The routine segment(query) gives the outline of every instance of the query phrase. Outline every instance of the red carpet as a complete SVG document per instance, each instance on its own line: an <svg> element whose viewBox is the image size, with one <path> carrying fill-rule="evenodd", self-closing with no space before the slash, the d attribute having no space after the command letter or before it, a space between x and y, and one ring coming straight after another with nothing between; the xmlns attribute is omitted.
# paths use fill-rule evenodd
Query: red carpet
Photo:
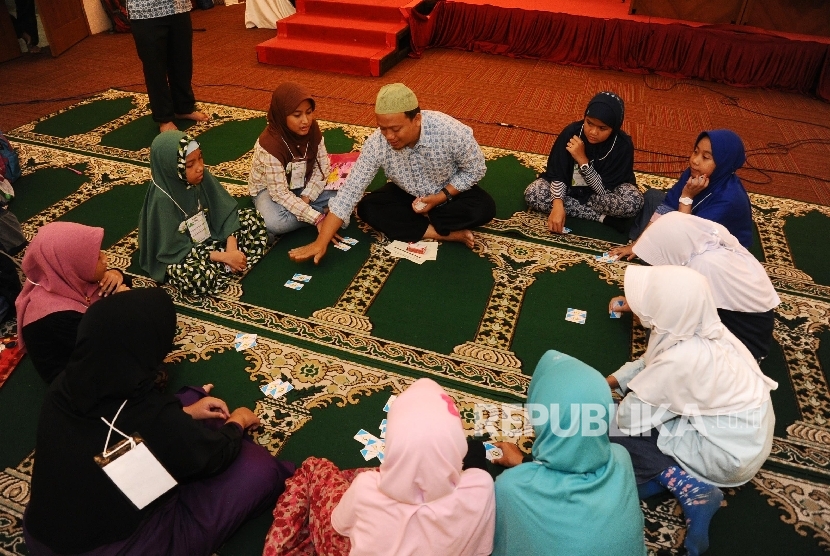
<svg viewBox="0 0 830 556"><path fill-rule="evenodd" d="M830 101L830 40L813 37L803 41L801 36L770 32L745 26L682 24L663 19L628 15L628 4L609 0L558 1L548 0L450 0L438 3L428 16L408 9L414 54L419 55L426 47L442 47L545 60L561 64L644 73L652 72L672 77L695 78L741 86L773 88L814 95Z"/></svg>
<svg viewBox="0 0 830 556"><path fill-rule="evenodd" d="M409 49L409 30L400 8L409 0L296 0L297 13L277 22L277 36L256 46L258 61L263 63L366 76L380 76L406 55Z"/></svg>

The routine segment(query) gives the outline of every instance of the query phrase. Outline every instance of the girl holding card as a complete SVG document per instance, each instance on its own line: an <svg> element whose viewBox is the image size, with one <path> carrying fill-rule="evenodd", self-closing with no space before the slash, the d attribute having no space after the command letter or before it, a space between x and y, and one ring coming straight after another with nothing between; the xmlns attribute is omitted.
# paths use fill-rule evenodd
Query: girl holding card
<svg viewBox="0 0 830 556"><path fill-rule="evenodd" d="M314 117L315 101L300 85L292 82L284 82L275 89L267 115L268 123L255 145L248 184L257 209L263 217L269 234L282 235L306 225L319 226L327 212L328 202L337 192L332 190L324 190L330 171L330 163L320 128Z"/></svg>
<svg viewBox="0 0 830 556"><path fill-rule="evenodd" d="M90 305L111 294L128 290L130 283L119 270L107 268L107 254L101 250L104 233L104 229L68 222L52 222L40 228L28 247L22 262L22 267L27 279L15 303L16 309L19 341L23 342L39 375L49 384L64 369L75 346L78 325L84 313Z"/></svg>
<svg viewBox="0 0 830 556"><path fill-rule="evenodd" d="M633 170L634 148L630 136L621 129L625 113L623 100L615 93L603 91L594 96L589 103L582 119L570 124L560 133L551 150L545 172L525 189L525 198L529 208L548 214L547 227L551 233L563 233L567 216L602 222L622 232L626 218L636 215L643 205L643 196L637 187Z"/></svg>
<svg viewBox="0 0 830 556"><path fill-rule="evenodd" d="M774 310L781 302L764 268L757 260L723 225L697 216L675 211L666 214L649 226L633 247L634 254L650 265L672 265L685 266L701 273L708 279L718 315L724 326L742 342L759 362L767 356L772 338L775 318ZM614 297L609 304L609 310L631 311L623 297ZM616 306L617 301L624 301L622 306Z"/></svg>
<svg viewBox="0 0 830 556"><path fill-rule="evenodd" d="M639 267L631 265L625 271L625 293L629 305L645 327L651 330L647 350L642 358L626 364L608 378L608 385L625 395L617 411L616 422L623 435L613 435L611 440L624 446L630 452L640 494L643 498L668 490L678 499L686 518L687 530L684 543L689 554L695 556L707 551L709 522L720 507L723 496L719 486L738 487L753 478L771 451L775 420L770 394L778 385L763 374L750 352L720 321L707 279L695 270L678 266Z"/></svg>
<svg viewBox="0 0 830 556"><path fill-rule="evenodd" d="M173 346L176 329L176 313L170 296L161 288L145 288L110 296L90 306L79 325L77 346L65 371L55 379L44 401L39 418L30 497L23 524L26 546L33 556L63 554L106 556L121 554L165 554L210 555L248 518L273 505L293 470L293 464L276 460L268 451L245 438L245 430L259 425L259 420L247 407L229 411L224 401L207 395L201 388L185 388L175 396L161 393L152 387L156 369ZM106 465L118 463L143 444L152 457L178 484L155 495L141 510L135 502L135 490L113 480L97 456L123 438L118 433L142 438L144 442ZM117 428L107 446L109 426L102 418ZM138 490L153 490L157 484L145 483ZM140 476L139 468L130 468L132 477Z"/></svg>
<svg viewBox="0 0 830 556"><path fill-rule="evenodd" d="M316 458L306 460L286 487L274 511L275 520L267 536L263 556L308 554L310 549L319 554L390 556L402 554L450 554L460 556L477 556L491 554L495 515L493 481L487 472L479 468L463 469L468 448L459 414L453 401L439 385L430 379L420 379L399 395L390 408L385 438L385 456L379 469L340 472L330 461ZM476 444L483 455L483 443Z"/></svg>
<svg viewBox="0 0 830 556"><path fill-rule="evenodd" d="M140 265L158 283L166 281L188 295L200 296L217 293L227 286L231 274L244 272L258 261L264 255L267 244L267 233L261 216L253 209L239 209L235 200L205 167L199 144L191 137L179 131L168 131L158 135L151 145L151 160L152 182L146 194L139 221Z"/></svg>
<svg viewBox="0 0 830 556"><path fill-rule="evenodd" d="M611 444L608 437L609 407L612 403L607 383L599 372L570 356L551 350L542 357L534 372L528 392L528 403L543 409L547 417L534 424L535 439L531 458L523 462L523 455L515 444L504 442L496 444L505 454L495 462L511 467L496 479L496 526L493 556L559 554L577 556L608 554L627 556L645 556L643 515L639 503L631 459L624 448ZM590 422L584 420L589 411L599 418ZM573 409L583 420L572 421Z"/></svg>

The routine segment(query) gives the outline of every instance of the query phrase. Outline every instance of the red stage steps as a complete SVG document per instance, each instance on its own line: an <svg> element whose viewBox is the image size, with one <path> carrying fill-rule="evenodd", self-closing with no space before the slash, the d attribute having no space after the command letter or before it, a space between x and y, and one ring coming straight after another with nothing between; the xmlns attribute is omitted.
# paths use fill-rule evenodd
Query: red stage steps
<svg viewBox="0 0 830 556"><path fill-rule="evenodd" d="M297 13L277 22L277 36L256 46L258 62L264 63L367 76L380 76L409 54L410 43L409 28L400 9L411 0L296 0Z"/></svg>

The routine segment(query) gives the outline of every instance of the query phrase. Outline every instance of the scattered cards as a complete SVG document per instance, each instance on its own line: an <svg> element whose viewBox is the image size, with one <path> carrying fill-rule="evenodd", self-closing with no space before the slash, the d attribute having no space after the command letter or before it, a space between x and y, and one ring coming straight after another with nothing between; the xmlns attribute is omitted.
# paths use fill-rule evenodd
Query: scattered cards
<svg viewBox="0 0 830 556"><path fill-rule="evenodd" d="M292 280L296 282L301 282L306 283L310 281L312 277L313 276L296 273L298 274L293 274Z"/></svg>
<svg viewBox="0 0 830 556"><path fill-rule="evenodd" d="M622 317L621 316L620 312L616 311L611 311L610 314L610 318L618 319ZM618 300L615 304L615 305L620 307L624 305L624 301Z"/></svg>
<svg viewBox="0 0 830 556"><path fill-rule="evenodd" d="M364 430L365 429L360 429L354 437L354 439L362 443L365 447L359 451L367 462L376 456L382 463L384 455L385 442Z"/></svg>
<svg viewBox="0 0 830 556"><path fill-rule="evenodd" d="M267 385L261 386L261 389L265 395L269 396L276 399L284 395L288 392L294 389L293 385L290 383L280 379L276 379Z"/></svg>
<svg viewBox="0 0 830 556"><path fill-rule="evenodd" d="M383 409L383 411L388 413L390 409L392 404L398 396L393 394L392 396L391 394Z"/></svg>
<svg viewBox="0 0 830 556"><path fill-rule="evenodd" d="M384 418L381 422L379 427L381 432L380 433L380 438L385 439L387 424L387 419Z"/></svg>
<svg viewBox="0 0 830 556"><path fill-rule="evenodd" d="M595 259L599 262L614 262L618 261L616 256L612 256L607 252L606 252L601 255L595 255Z"/></svg>
<svg viewBox="0 0 830 556"><path fill-rule="evenodd" d="M348 237L343 237L341 242L351 246L357 245L358 241L358 240Z"/></svg>
<svg viewBox="0 0 830 556"><path fill-rule="evenodd" d="M346 243L337 243L333 245L335 246L334 247L342 251L347 251L351 249L351 245L350 245Z"/></svg>
<svg viewBox="0 0 830 556"><path fill-rule="evenodd" d="M568 321L580 324L584 324L587 316L587 311L578 309L568 308L566 315L565 320Z"/></svg>
<svg viewBox="0 0 830 556"><path fill-rule="evenodd" d="M242 351L248 349L257 345L256 338L257 340L257 334L250 334L238 333L235 339L234 348L235 346L236 351Z"/></svg>
<svg viewBox="0 0 830 556"><path fill-rule="evenodd" d="M563 228L563 234L567 234L571 233L572 230L570 228L564 227Z"/></svg>
<svg viewBox="0 0 830 556"><path fill-rule="evenodd" d="M427 245L420 242L415 243L408 243L406 250L417 255L424 255L427 249Z"/></svg>
<svg viewBox="0 0 830 556"><path fill-rule="evenodd" d="M488 442L484 442L485 451L485 455L488 461L492 462L496 460L502 458L503 454L502 450L492 444Z"/></svg>
<svg viewBox="0 0 830 556"><path fill-rule="evenodd" d="M291 280L288 280L284 285L285 287L296 290L301 290L305 284Z"/></svg>

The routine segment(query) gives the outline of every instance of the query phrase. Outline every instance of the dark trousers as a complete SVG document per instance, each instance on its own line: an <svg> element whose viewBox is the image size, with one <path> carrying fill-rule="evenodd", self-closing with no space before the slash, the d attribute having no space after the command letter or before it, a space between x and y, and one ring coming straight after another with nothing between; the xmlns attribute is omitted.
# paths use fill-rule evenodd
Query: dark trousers
<svg viewBox="0 0 830 556"><path fill-rule="evenodd" d="M192 27L190 12L156 18L131 20L130 24L138 55L141 60L152 113L153 120L160 123L171 122L174 118L174 114L191 114L195 107L195 99L191 83L193 67L192 54Z"/></svg>
<svg viewBox="0 0 830 556"><path fill-rule="evenodd" d="M629 239L636 240L642 233L648 225L653 215L664 200L667 194L666 192L656 189L648 189L643 196L644 202L643 207L636 216L633 224L629 231Z"/></svg>
<svg viewBox="0 0 830 556"><path fill-rule="evenodd" d="M454 231L468 229L488 223L495 215L495 202L489 194L477 186L458 194L449 203L432 209L425 215L415 213L411 205L415 197L399 188L396 184L390 182L379 189L364 196L357 206L357 214L363 221L393 240L412 242L422 239L430 223L440 235L445 236Z"/></svg>
<svg viewBox="0 0 830 556"><path fill-rule="evenodd" d="M18 38L23 38L24 33L28 34L31 38L29 46L37 46L39 42L39 38L36 15L35 0L15 0L16 18L12 18L16 34Z"/></svg>

